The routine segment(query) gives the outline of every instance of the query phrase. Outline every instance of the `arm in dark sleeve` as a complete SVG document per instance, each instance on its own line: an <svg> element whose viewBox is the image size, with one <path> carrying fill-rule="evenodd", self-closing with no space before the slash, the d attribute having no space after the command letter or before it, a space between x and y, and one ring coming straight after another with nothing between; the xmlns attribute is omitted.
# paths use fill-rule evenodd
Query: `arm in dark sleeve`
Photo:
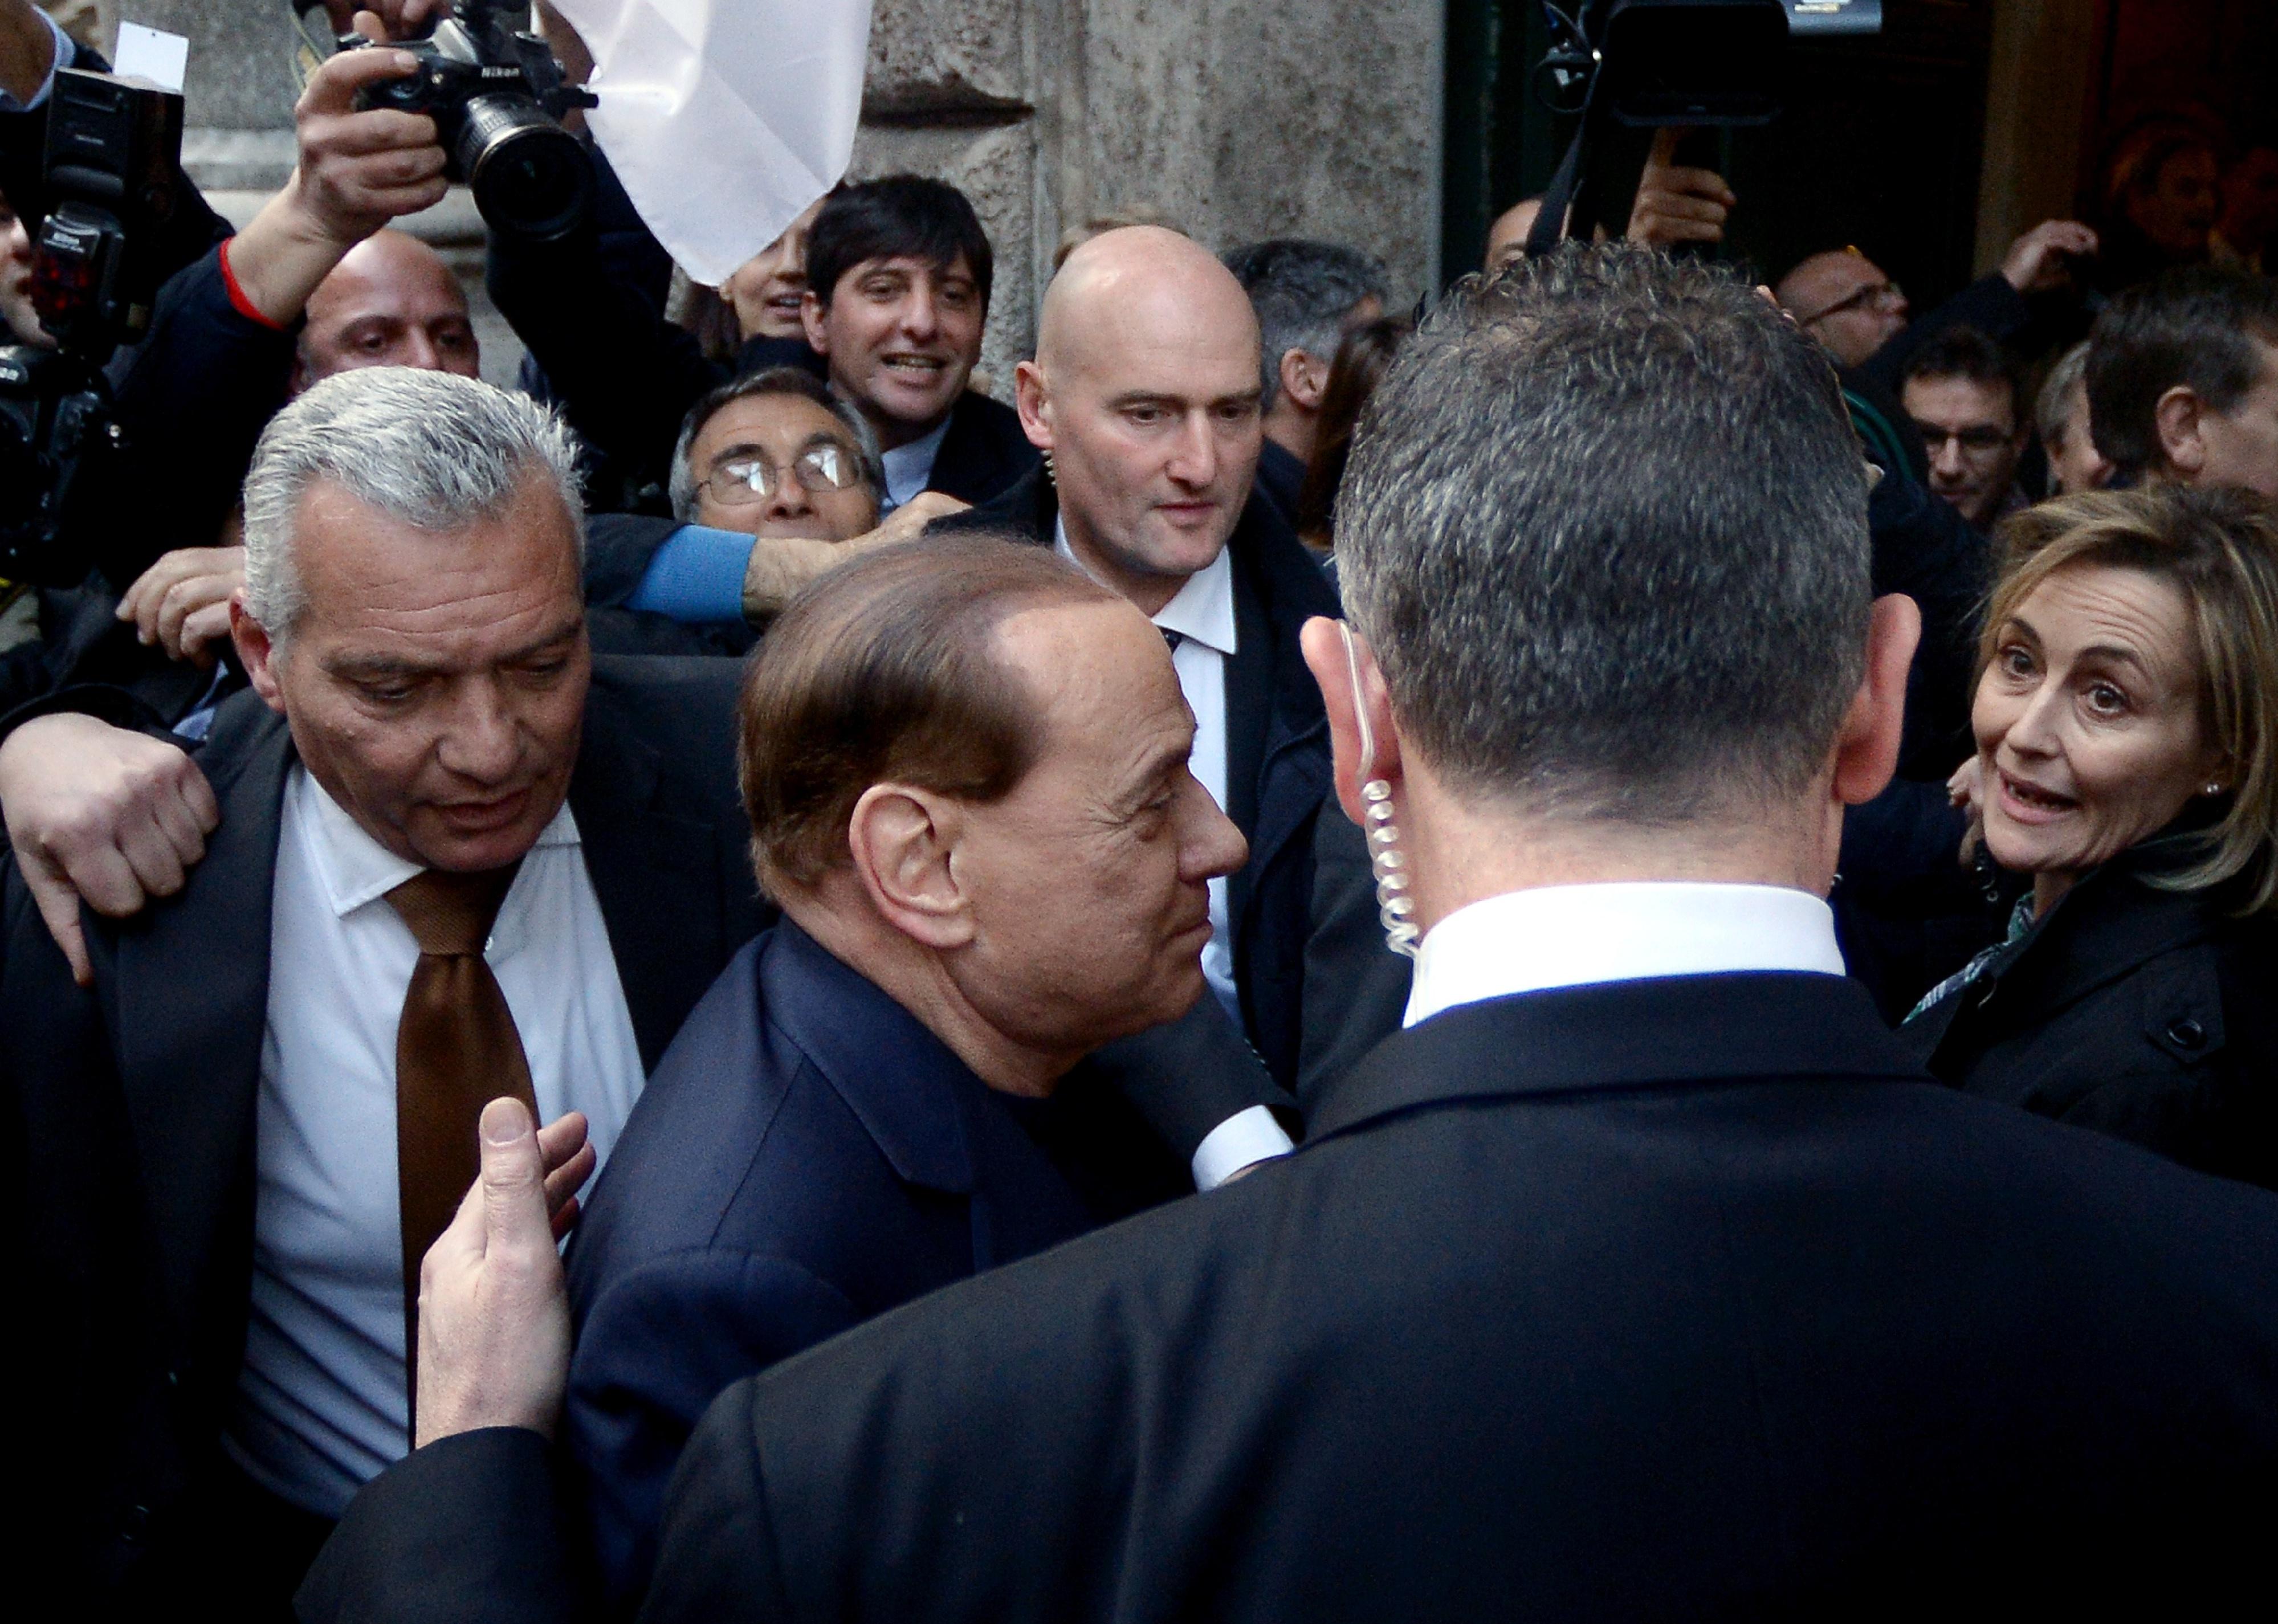
<svg viewBox="0 0 2278 1624"><path fill-rule="evenodd" d="M1380 919L1374 880L1365 836L1340 808L1326 805L1315 823L1313 926L1304 953L1303 1025L1297 1086L1298 1104L1309 1117L1317 1112L1326 1092L1365 1054L1401 1026L1412 982L1412 960L1389 949Z"/></svg>
<svg viewBox="0 0 2278 1624"><path fill-rule="evenodd" d="M791 1617L753 1425L753 1382L743 1381L726 1391L709 1408L686 1450L668 1498L656 1568L639 1617L644 1624L735 1619L759 1623Z"/></svg>
<svg viewBox="0 0 2278 1624"><path fill-rule="evenodd" d="M116 380L116 415L126 439L108 499L87 533L96 539L93 561L121 593L161 554L179 548L214 546L236 501L259 434L287 398L295 346L294 333L258 318L233 295L225 267L225 248L217 246L164 287L149 335L138 352L123 361Z"/></svg>
<svg viewBox="0 0 2278 1624"><path fill-rule="evenodd" d="M564 1441L580 1476L596 1559L613 1612L636 1599L653 1569L668 1484L691 1433L715 1397L730 1384L848 1328L861 1317L844 1293L803 1268L782 1257L721 1251L668 1255L613 1283L582 1318L572 1362L564 1420Z"/></svg>
<svg viewBox="0 0 2278 1624"><path fill-rule="evenodd" d="M1909 777L1943 778L1964 753L1973 682L1979 613L1991 583L1991 560L1989 544L1951 505L1910 478L1891 472L1878 482L1869 498L1869 515L1873 553L1874 590L1878 593L1902 593L1913 599L1922 613L1923 630L1909 681L1907 736L1900 771Z"/></svg>
<svg viewBox="0 0 2278 1624"><path fill-rule="evenodd" d="M1907 362L1924 345L1943 332L1957 326L1972 326L2001 344L2013 346L2033 323L2034 312L2031 305L1998 271L1972 283L1910 324L1860 367L1892 392L1899 390Z"/></svg>
<svg viewBox="0 0 2278 1624"><path fill-rule="evenodd" d="M693 337L672 324L637 289L610 275L597 233L589 227L555 243L531 244L493 233L486 278L492 299L538 362L572 426L594 448L612 460L633 484L664 481L682 419L698 399L723 378L722 370L706 358Z"/></svg>
<svg viewBox="0 0 2278 1624"><path fill-rule="evenodd" d="M302 1624L449 1624L477 1618L496 1624L563 1624L585 1615L562 1531L547 1442L538 1433L521 1428L493 1428L449 1437L415 1451L361 1489L317 1558L294 1601Z"/></svg>

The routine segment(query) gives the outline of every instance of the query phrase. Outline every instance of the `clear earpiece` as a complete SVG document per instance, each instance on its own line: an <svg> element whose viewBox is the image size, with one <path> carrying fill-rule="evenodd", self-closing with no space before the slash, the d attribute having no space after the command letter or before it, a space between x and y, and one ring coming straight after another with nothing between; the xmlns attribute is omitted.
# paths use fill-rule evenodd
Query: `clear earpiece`
<svg viewBox="0 0 2278 1624"><path fill-rule="evenodd" d="M1369 778L1361 785L1365 832L1375 880L1380 921L1392 951L1411 958L1416 956L1420 931L1411 919L1416 904L1410 894L1406 857L1399 849L1390 783L1382 778ZM1351 679L1361 760L1371 768L1375 761L1374 741L1365 700L1357 646L1348 626L1339 621Z"/></svg>

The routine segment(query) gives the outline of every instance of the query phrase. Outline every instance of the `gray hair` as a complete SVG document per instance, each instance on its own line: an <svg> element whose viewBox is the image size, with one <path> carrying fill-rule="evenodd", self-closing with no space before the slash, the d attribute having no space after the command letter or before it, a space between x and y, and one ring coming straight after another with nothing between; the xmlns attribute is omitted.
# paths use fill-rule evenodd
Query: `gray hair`
<svg viewBox="0 0 2278 1624"><path fill-rule="evenodd" d="M1403 736L1454 783L1540 814L1661 826L1726 814L1801 791L1821 768L1862 673L1871 593L1865 468L1831 367L1810 339L1726 269L1612 242L1522 261L1493 281L1466 277L1395 360L1365 412L1339 499L1338 546L1344 603L1376 652Z"/></svg>
<svg viewBox="0 0 2278 1624"><path fill-rule="evenodd" d="M243 491L247 611L276 639L288 635L308 606L294 557L294 526L302 497L312 484L326 481L404 523L438 533L451 533L502 512L534 477L558 494L570 519L582 561L584 515L574 437L554 413L527 397L454 375L408 367L353 369L316 383L271 419L256 445Z"/></svg>
<svg viewBox="0 0 2278 1624"><path fill-rule="evenodd" d="M734 400L768 395L791 396L808 400L831 412L852 440L860 472L875 499L882 502L886 492L883 461L875 431L861 413L830 393L825 385L800 368L783 366L747 374L710 392L692 407L684 419L674 449L667 488L674 516L683 523L693 522L699 510L699 482L692 463L692 443L712 417Z"/></svg>
<svg viewBox="0 0 2278 1624"><path fill-rule="evenodd" d="M1326 362L1333 360L1344 326L1362 301L1373 297L1381 303L1387 299L1387 269L1378 258L1346 245L1301 240L1272 240L1230 249L1221 258L1250 297L1261 332L1263 393L1260 408L1271 410L1279 391L1280 357L1293 347Z"/></svg>
<svg viewBox="0 0 2278 1624"><path fill-rule="evenodd" d="M2077 426L2086 426L2085 371L2091 343L2084 339L2064 352L2049 370L2036 400L2034 422L2042 440L2062 446ZM2082 420L2076 426L2075 416Z"/></svg>

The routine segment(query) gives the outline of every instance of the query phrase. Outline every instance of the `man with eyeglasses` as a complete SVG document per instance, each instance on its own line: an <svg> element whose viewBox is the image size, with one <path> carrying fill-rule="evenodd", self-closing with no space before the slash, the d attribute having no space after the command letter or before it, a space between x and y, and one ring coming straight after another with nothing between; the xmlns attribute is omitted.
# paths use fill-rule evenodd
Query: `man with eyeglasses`
<svg viewBox="0 0 2278 1624"><path fill-rule="evenodd" d="M963 504L927 492L880 522L886 476L868 419L802 368L781 367L748 375L710 392L691 409L679 432L669 475L671 520L633 515L596 515L590 523L586 586L601 646L623 651L742 653L795 587L837 561L849 544L880 545L913 537L930 520Z"/></svg>
<svg viewBox="0 0 2278 1624"><path fill-rule="evenodd" d="M1906 369L1901 405L1923 442L1931 490L1981 532L2025 502L2014 477L2031 428L2020 406L2022 391L2014 363L1990 338L1971 326L1950 328L1917 350Z"/></svg>
<svg viewBox="0 0 2278 1624"><path fill-rule="evenodd" d="M1958 324L1973 325L1999 341L2010 342L2033 316L2028 296L2061 292L2073 284L2072 263L2098 252L2097 233L2078 221L2045 220L2014 240L1998 271L1972 284L1911 324L1911 305L1899 284L1855 246L1810 255L1781 278L1774 289L1779 304L1844 367L1869 370L1884 386L1894 388L1912 351L1939 332Z"/></svg>

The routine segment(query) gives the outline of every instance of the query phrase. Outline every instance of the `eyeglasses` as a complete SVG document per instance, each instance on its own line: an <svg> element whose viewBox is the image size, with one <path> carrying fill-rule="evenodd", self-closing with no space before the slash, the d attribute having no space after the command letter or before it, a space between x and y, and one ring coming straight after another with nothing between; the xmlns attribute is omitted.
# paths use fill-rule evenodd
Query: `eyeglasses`
<svg viewBox="0 0 2278 1624"><path fill-rule="evenodd" d="M1956 443L1965 456L1977 458L1991 456L2007 448L2012 438L2011 435L1990 425L1979 425L1956 432L1916 420L1915 426L1922 437L1926 454L1934 460L1949 441Z"/></svg>
<svg viewBox="0 0 2278 1624"><path fill-rule="evenodd" d="M739 459L717 468L703 483L717 501L728 506L746 505L772 499L785 472L807 493L844 491L861 483L861 476L857 458L848 447L832 441L809 446L796 458L788 471L780 469L763 458Z"/></svg>
<svg viewBox="0 0 2278 1624"><path fill-rule="evenodd" d="M1797 317L1799 326L1808 327L1831 316L1850 310L1869 310L1895 314L1907 304L1906 297L1899 285L1887 278L1863 286L1847 296L1809 316Z"/></svg>

